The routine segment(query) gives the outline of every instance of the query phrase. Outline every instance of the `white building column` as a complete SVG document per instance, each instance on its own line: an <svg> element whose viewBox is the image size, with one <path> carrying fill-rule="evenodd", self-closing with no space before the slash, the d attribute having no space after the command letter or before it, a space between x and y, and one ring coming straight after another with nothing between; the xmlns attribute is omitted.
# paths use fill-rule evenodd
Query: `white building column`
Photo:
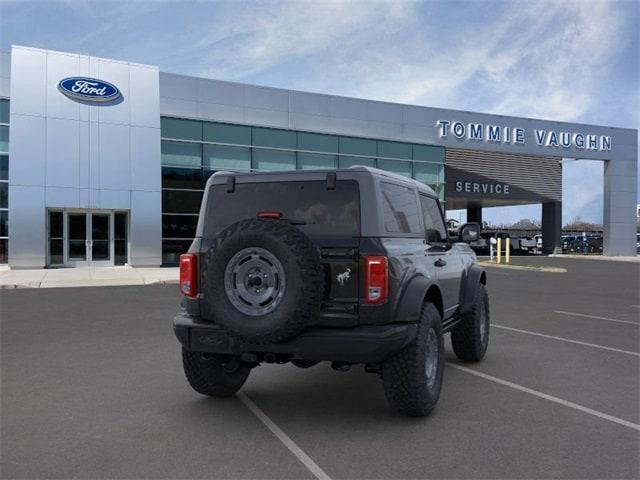
<svg viewBox="0 0 640 480"><path fill-rule="evenodd" d="M636 256L636 216L637 194L637 144L629 148L633 153L626 158L618 158L605 162L604 171L604 208L603 215L604 237L603 254L611 256Z"/></svg>

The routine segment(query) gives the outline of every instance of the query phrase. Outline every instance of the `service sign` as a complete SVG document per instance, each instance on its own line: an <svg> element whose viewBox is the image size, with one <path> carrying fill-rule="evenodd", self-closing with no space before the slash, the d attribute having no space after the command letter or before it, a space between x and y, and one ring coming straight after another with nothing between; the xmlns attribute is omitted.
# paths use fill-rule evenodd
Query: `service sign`
<svg viewBox="0 0 640 480"><path fill-rule="evenodd" d="M120 90L114 85L108 82L94 78L84 77L70 77L61 80L58 84L58 89L66 96L73 99L91 102L109 102L118 99L121 95Z"/></svg>
<svg viewBox="0 0 640 480"><path fill-rule="evenodd" d="M533 141L537 146L545 148L568 148L573 147L579 150L610 151L612 142L611 136L590 134L585 132L559 131L540 129L535 129L530 133L524 128L516 126L492 125L472 122L468 123L452 120L437 120L436 127L440 138L445 139L452 137L459 140L471 142L483 142L495 144L519 144L523 145L529 141Z"/></svg>
<svg viewBox="0 0 640 480"><path fill-rule="evenodd" d="M456 193L464 193L469 194L473 193L478 194L500 196L500 195L509 196L511 193L511 185L506 183L492 182L464 181L458 180L454 182Z"/></svg>

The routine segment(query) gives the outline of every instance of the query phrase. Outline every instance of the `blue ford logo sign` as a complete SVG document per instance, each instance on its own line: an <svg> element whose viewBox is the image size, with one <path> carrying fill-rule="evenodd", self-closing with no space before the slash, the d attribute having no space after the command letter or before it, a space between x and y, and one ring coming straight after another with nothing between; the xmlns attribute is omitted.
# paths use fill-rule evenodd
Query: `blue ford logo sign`
<svg viewBox="0 0 640 480"><path fill-rule="evenodd" d="M116 99L121 96L120 90L114 85L108 82L94 78L82 77L70 77L61 80L58 84L58 89L66 96L74 99L95 102L108 102Z"/></svg>

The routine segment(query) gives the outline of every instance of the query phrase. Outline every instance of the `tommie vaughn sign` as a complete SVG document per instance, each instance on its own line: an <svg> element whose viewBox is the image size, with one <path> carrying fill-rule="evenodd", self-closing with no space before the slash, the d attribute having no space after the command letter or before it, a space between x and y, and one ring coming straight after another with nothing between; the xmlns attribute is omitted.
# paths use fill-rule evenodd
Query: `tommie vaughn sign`
<svg viewBox="0 0 640 480"><path fill-rule="evenodd" d="M82 77L70 77L61 80L58 84L58 89L66 96L74 99L92 102L108 102L118 99L121 95L120 90L114 85L108 82L94 78Z"/></svg>
<svg viewBox="0 0 640 480"><path fill-rule="evenodd" d="M479 123L464 123L459 121L437 120L436 125L440 138L446 138L450 135L457 139L468 141L493 143L526 144L527 133L524 128L498 125L487 125ZM579 132L568 132L539 129L534 129L533 140L538 146L552 148L558 147L584 149L598 151L610 151L612 141L610 136L590 134Z"/></svg>

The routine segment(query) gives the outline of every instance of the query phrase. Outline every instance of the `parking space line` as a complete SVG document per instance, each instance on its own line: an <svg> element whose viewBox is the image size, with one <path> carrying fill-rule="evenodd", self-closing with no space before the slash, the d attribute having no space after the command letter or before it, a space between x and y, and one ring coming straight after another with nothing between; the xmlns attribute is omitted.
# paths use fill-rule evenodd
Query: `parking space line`
<svg viewBox="0 0 640 480"><path fill-rule="evenodd" d="M623 419L606 414L560 398L550 395L507 381L460 365L454 364L448 362L449 366L462 371L485 379L538 397L600 418L640 431L640 425L627 421Z"/></svg>
<svg viewBox="0 0 640 480"><path fill-rule="evenodd" d="M585 346L601 349L612 351L616 352L640 357L640 353L636 352L618 349L611 347L574 340L563 337L559 337L526 330L519 329L491 323L491 326L500 329L537 336L580 345Z"/></svg>
<svg viewBox="0 0 640 480"><path fill-rule="evenodd" d="M562 314L570 316L583 317L593 319L603 320L607 321L620 323L629 324L640 326L639 322L616 319L608 317L597 316L579 313L564 311L560 311L554 310L554 313Z"/></svg>
<svg viewBox="0 0 640 480"><path fill-rule="evenodd" d="M293 453L304 466L319 480L331 480L329 476L279 427L243 392L241 391L236 395L258 419L282 442L287 449Z"/></svg>

